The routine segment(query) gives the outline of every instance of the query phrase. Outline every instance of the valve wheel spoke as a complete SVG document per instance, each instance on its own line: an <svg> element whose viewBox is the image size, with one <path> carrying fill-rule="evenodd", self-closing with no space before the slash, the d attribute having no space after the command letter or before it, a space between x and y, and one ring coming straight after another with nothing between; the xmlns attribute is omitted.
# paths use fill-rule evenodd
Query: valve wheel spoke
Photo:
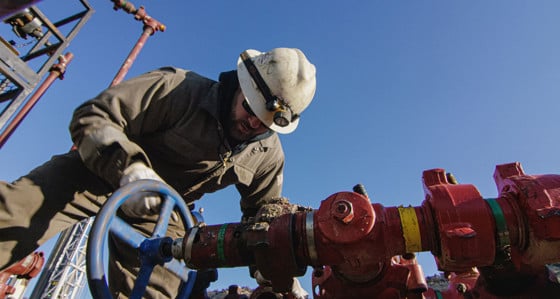
<svg viewBox="0 0 560 299"><path fill-rule="evenodd" d="M156 265L162 265L179 276L183 281L180 293L183 297L190 294L196 277L196 271L191 271L181 262L175 259L167 253L160 250L164 245L169 246L172 241L166 234L172 214L176 210L185 228L192 228L194 224L194 218L181 196L164 183L152 180L140 180L126 185L115 191L103 206L95 218L88 240L87 251L87 270L88 282L93 298L112 298L104 271L104 254L109 233L134 249L138 250L141 264L130 298L142 298L146 289L151 275ZM160 194L163 199L157 221L150 237L147 237L115 214L118 209L132 194L139 192L154 192Z"/></svg>

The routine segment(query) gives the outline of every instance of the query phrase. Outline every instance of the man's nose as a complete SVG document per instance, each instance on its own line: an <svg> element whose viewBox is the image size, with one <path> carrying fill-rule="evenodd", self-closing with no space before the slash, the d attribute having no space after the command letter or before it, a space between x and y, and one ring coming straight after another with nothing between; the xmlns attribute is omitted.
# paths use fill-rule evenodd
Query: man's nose
<svg viewBox="0 0 560 299"><path fill-rule="evenodd" d="M254 116L249 116L248 121L249 124L252 129L257 129L261 127L262 123L258 117Z"/></svg>

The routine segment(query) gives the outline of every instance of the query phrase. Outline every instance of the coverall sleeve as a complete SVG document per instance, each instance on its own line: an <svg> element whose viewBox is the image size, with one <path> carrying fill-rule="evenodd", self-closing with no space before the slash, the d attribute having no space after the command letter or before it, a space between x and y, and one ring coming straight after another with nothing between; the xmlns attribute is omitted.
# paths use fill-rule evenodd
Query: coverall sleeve
<svg viewBox="0 0 560 299"><path fill-rule="evenodd" d="M149 134L163 129L173 123L172 102L168 96L184 77L174 75L175 69L167 68L150 72L126 81L105 90L97 96L79 106L74 112L70 125L70 131L73 142L77 147L80 155L87 168L116 188L122 175L123 170L134 161L140 160L151 166L149 159L143 150L133 141L144 134Z"/></svg>
<svg viewBox="0 0 560 299"><path fill-rule="evenodd" d="M271 163L263 167L261 173L257 172L251 184L247 186L241 184L235 185L241 196L240 205L244 221L250 217L254 217L261 206L277 198L281 197L283 184L284 156L282 151L278 152L280 153L272 154L273 158Z"/></svg>

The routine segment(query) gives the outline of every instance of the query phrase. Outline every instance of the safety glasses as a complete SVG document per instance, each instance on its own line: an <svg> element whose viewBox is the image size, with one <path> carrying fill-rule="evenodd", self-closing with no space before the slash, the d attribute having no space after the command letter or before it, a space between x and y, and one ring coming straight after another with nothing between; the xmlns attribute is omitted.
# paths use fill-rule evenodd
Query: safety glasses
<svg viewBox="0 0 560 299"><path fill-rule="evenodd" d="M244 99L243 98L242 105L244 109L248 114L252 116L256 116L254 112L249 105L249 104L246 99Z"/></svg>

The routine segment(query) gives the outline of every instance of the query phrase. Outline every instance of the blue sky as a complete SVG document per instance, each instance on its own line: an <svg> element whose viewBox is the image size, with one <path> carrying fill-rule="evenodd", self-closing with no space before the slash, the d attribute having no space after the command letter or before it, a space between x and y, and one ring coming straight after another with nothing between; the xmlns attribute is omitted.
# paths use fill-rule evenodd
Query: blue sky
<svg viewBox="0 0 560 299"><path fill-rule="evenodd" d="M238 54L249 47L264 51L277 47L296 47L302 49L317 68L317 92L314 101L303 115L297 132L281 137L287 157L284 194L295 203L318 208L321 201L336 192L350 190L357 182L365 185L372 200L385 206L420 205L424 197L421 177L423 169L442 168L453 173L461 183L474 184L485 198L496 197L497 191L492 176L495 165L519 160L528 174L555 173L560 162L558 131L560 83L560 3L556 1L292 1L215 1L145 0L132 3L145 6L148 14L165 24L168 29L150 37L126 78L162 66L171 65L193 70L216 80L219 72L234 69ZM108 86L141 33L143 26L122 11L113 11L111 1L90 0L96 11L68 48L76 57L68 67L65 79L54 84L0 151L0 179L12 181L56 154L69 150L71 143L67 127L74 108ZM231 189L206 196L199 203L208 224L239 221L238 195ZM220 280L210 288L225 288L232 283L254 286L246 268L220 271ZM47 14L66 16L77 1L44 1L38 5ZM436 273L432 257L428 252L419 257L426 274ZM310 269L301 282L311 291Z"/></svg>

